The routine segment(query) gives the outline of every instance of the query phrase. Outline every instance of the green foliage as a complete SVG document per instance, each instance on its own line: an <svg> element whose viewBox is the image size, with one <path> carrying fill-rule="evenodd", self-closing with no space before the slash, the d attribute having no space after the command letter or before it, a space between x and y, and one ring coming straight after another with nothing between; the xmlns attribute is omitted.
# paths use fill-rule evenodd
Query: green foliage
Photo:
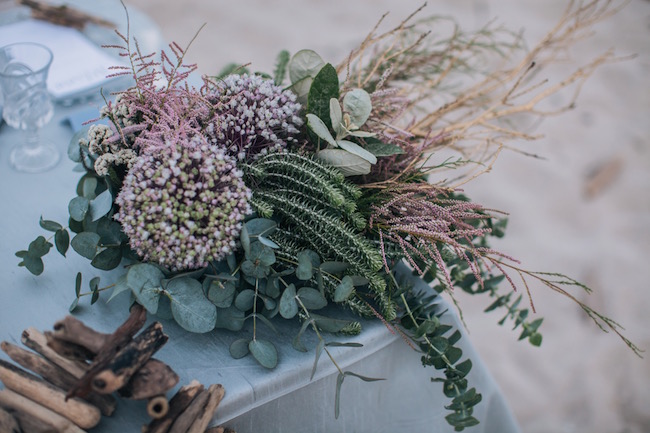
<svg viewBox="0 0 650 433"><path fill-rule="evenodd" d="M445 378L431 378L432 382L441 382L443 386L443 393L453 401L444 408L452 412L446 416L447 422L454 427L456 431L461 431L467 427L478 424L478 420L472 416L474 407L481 401L482 397L474 388L470 388L466 377L471 369L472 364L470 358L460 362L462 355L462 350L454 345L462 338L460 332L447 325L443 324L440 319L444 312L440 312L438 306L434 303L435 295L429 295L423 292L417 293L401 286L400 291L401 306L404 312L399 323L423 354L421 359L423 366L431 366L438 370L442 370ZM397 281L393 279L394 284L399 287Z"/></svg>
<svg viewBox="0 0 650 433"><path fill-rule="evenodd" d="M288 51L284 50L278 54L276 62L276 67L273 75L274 79L274 84L278 86L282 84L284 80L287 73L288 64L290 59L290 55Z"/></svg>
<svg viewBox="0 0 650 433"><path fill-rule="evenodd" d="M246 169L249 180L257 185L252 202L259 212L269 211L284 231L275 233L271 238L288 253L295 254L304 249L312 250L326 261L339 261L349 264L351 273L365 278L374 299L380 305L382 314L389 320L395 317L394 307L386 290L385 280L378 272L382 267L382 258L375 245L368 240L360 230L364 218L356 212L356 202L359 192L353 185L346 182L339 173L309 158L294 154L270 154L260 159Z"/></svg>
<svg viewBox="0 0 650 433"><path fill-rule="evenodd" d="M331 124L330 109L330 98L338 99L339 95L339 85L338 76L336 70L332 65L328 63L323 66L314 78L309 90L307 101L307 112L316 116L322 120L326 125Z"/></svg>

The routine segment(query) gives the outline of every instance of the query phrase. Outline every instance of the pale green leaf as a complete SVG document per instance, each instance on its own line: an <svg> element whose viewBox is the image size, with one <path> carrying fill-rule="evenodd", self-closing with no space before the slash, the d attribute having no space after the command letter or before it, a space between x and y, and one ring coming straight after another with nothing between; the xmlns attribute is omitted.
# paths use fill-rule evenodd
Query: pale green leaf
<svg viewBox="0 0 650 433"><path fill-rule="evenodd" d="M340 135L344 135L346 131L345 130L342 124L343 120L343 116L340 104L337 98L330 98L330 116L332 128L337 136L337 140Z"/></svg>
<svg viewBox="0 0 650 433"><path fill-rule="evenodd" d="M98 244L100 240L100 236L96 233L92 232L82 232L74 236L71 242L71 246L77 253L86 258L92 260L97 253Z"/></svg>
<svg viewBox="0 0 650 433"><path fill-rule="evenodd" d="M171 308L173 316L177 323L190 332L200 333L204 333L214 329L216 323L217 309L204 295L201 283L196 280L191 278L184 277L171 279L166 289L171 299Z"/></svg>
<svg viewBox="0 0 650 433"><path fill-rule="evenodd" d="M371 169L371 163L360 157L342 149L323 149L317 153L317 158L330 165L340 170L344 176L364 175L370 173Z"/></svg>
<svg viewBox="0 0 650 433"><path fill-rule="evenodd" d="M336 302L342 302L348 299L354 291L354 287L353 283L352 278L348 276L344 276L340 284L336 287L333 299Z"/></svg>
<svg viewBox="0 0 650 433"><path fill-rule="evenodd" d="M309 128L319 137L327 142L333 146L337 146L337 142L333 137L325 124L320 118L313 114L310 113L306 115Z"/></svg>
<svg viewBox="0 0 650 433"><path fill-rule="evenodd" d="M366 122L370 115L372 110L372 103L369 95L365 90L359 89L353 89L345 94L343 101L343 110L350 115L352 123L358 127L361 127Z"/></svg>
<svg viewBox="0 0 650 433"><path fill-rule="evenodd" d="M372 164L374 164L377 162L377 158L371 153L357 144L353 142L345 140L338 140L337 143L339 147L366 160Z"/></svg>
<svg viewBox="0 0 650 433"><path fill-rule="evenodd" d="M296 290L294 285L290 284L284 291L280 299L280 315L286 319L290 319L296 316L298 312L298 305L296 299Z"/></svg>
<svg viewBox="0 0 650 433"><path fill-rule="evenodd" d="M161 291L161 281L164 277L162 271L154 265L143 263L132 265L127 272L126 279L126 283L136 297L137 301L151 314L156 314Z"/></svg>
<svg viewBox="0 0 650 433"><path fill-rule="evenodd" d="M111 210L113 202L113 198L109 190L107 189L96 197L96 198L90 201L89 206L89 210L90 216L92 221L96 221L105 215Z"/></svg>
<svg viewBox="0 0 650 433"><path fill-rule="evenodd" d="M245 357L249 352L249 343L252 341L248 339L237 339L231 343L230 348L229 346L229 351L231 355L234 359L239 359Z"/></svg>
<svg viewBox="0 0 650 433"><path fill-rule="evenodd" d="M90 204L89 200L85 197L77 196L71 200L68 206L69 213L71 218L76 221L81 222L84 220Z"/></svg>
<svg viewBox="0 0 650 433"><path fill-rule="evenodd" d="M263 366L270 369L274 368L277 364L278 360L278 356L277 351L275 347L271 342L265 340L257 339L253 339L248 345L250 352L257 361Z"/></svg>
<svg viewBox="0 0 650 433"><path fill-rule="evenodd" d="M317 310L323 308L327 305L327 301L320 291L313 288L307 287L303 287L298 290L297 295L306 308L312 310Z"/></svg>

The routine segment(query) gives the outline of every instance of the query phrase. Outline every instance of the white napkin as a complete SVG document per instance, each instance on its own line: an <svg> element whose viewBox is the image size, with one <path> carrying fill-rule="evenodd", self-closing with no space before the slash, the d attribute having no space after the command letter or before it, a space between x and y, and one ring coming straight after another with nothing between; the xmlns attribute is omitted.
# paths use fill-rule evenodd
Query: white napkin
<svg viewBox="0 0 650 433"><path fill-rule="evenodd" d="M73 97L77 94L100 86L109 80L105 77L112 72L108 68L122 63L121 60L108 54L107 50L95 45L80 32L74 29L36 20L25 20L0 27L0 46L6 45L17 42L34 42L47 46L53 53L53 60L47 82L48 89L54 99L59 100Z"/></svg>

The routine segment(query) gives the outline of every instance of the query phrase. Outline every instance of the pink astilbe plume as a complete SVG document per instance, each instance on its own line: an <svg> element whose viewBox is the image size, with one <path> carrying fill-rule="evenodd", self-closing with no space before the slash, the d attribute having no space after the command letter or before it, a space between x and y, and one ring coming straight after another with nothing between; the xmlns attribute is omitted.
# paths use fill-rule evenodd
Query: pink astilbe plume
<svg viewBox="0 0 650 433"><path fill-rule="evenodd" d="M476 245L477 241L490 233L491 229L484 224L476 224L480 220L487 220L493 217L480 205L467 201L449 197L449 192L433 185L424 183L397 185L386 190L387 198L383 204L372 208L373 212L369 220L369 227L379 233L380 246L386 269L389 270L387 251L396 249L389 247L389 243L396 247L413 269L422 275L433 265L444 275L441 281L451 288L453 284L442 250L445 248L459 258L466 262L479 283L481 282L481 264L490 255L515 261L514 259L494 250ZM420 267L424 262L425 268Z"/></svg>

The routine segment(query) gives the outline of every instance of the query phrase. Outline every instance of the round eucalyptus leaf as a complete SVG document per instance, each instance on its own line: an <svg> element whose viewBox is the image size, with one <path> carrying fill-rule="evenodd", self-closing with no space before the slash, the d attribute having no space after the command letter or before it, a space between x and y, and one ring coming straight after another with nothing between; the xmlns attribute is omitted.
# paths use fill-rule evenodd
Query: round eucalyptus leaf
<svg viewBox="0 0 650 433"><path fill-rule="evenodd" d="M174 318L171 305L171 299L166 295L162 295L159 300L158 307L156 314L158 318L166 320L170 320Z"/></svg>
<svg viewBox="0 0 650 433"><path fill-rule="evenodd" d="M56 248L59 253L65 257L70 243L70 237L68 231L63 228L56 231L54 239Z"/></svg>
<svg viewBox="0 0 650 433"><path fill-rule="evenodd" d="M111 247L105 249L95 256L91 261L91 265L98 269L105 270L110 270L114 269L119 266L122 258L122 252L120 247Z"/></svg>
<svg viewBox="0 0 650 433"><path fill-rule="evenodd" d="M306 251L302 251L297 255L298 263L295 272L297 278L304 281L311 279L313 275L313 267L311 259L309 255Z"/></svg>
<svg viewBox="0 0 650 433"><path fill-rule="evenodd" d="M321 292L313 288L307 287L303 287L298 290L297 295L300 299L307 309L314 310L323 308L327 305L327 301Z"/></svg>
<svg viewBox="0 0 650 433"><path fill-rule="evenodd" d="M263 366L270 369L274 368L277 364L278 360L278 356L277 351L275 347L271 342L264 340L259 339L255 339L250 341L248 345L250 352L257 361Z"/></svg>
<svg viewBox="0 0 650 433"><path fill-rule="evenodd" d="M323 149L317 153L317 158L326 163L340 170L344 176L351 176L367 174L371 172L371 164L367 160L342 149Z"/></svg>
<svg viewBox="0 0 650 433"><path fill-rule="evenodd" d="M372 105L370 96L365 90L356 88L346 93L343 99L343 110L350 115L352 123L358 127L360 127L366 122L370 115L372 110Z"/></svg>
<svg viewBox="0 0 650 433"><path fill-rule="evenodd" d="M81 196L77 196L70 201L68 207L69 214L72 219L79 222L83 222L89 207L90 201L86 198Z"/></svg>
<svg viewBox="0 0 650 433"><path fill-rule="evenodd" d="M84 231L78 234L72 239L71 244L72 248L79 254L84 257L91 260L94 258L97 253L98 244L100 240L100 237L97 233Z"/></svg>
<svg viewBox="0 0 650 433"><path fill-rule="evenodd" d="M44 269L44 265L42 259L39 257L34 257L26 255L23 259L19 264L19 266L25 266L29 272L35 275L41 275Z"/></svg>
<svg viewBox="0 0 650 433"><path fill-rule="evenodd" d="M136 297L138 301L146 310L152 314L156 314L157 310L161 291L161 281L164 277L162 271L154 265L143 263L132 265L127 272L126 279L126 283Z"/></svg>
<svg viewBox="0 0 650 433"><path fill-rule="evenodd" d="M239 293L235 298L234 303L235 307L244 312L251 310L255 301L255 291L250 289L246 289Z"/></svg>
<svg viewBox="0 0 650 433"><path fill-rule="evenodd" d="M249 343L253 340L245 339L238 339L233 341L229 347L229 351L231 355L234 359L239 359L245 357L249 352Z"/></svg>
<svg viewBox="0 0 650 433"><path fill-rule="evenodd" d="M27 252L27 256L35 258L39 258L47 254L53 245L47 241L44 236L39 236L29 244Z"/></svg>
<svg viewBox="0 0 650 433"><path fill-rule="evenodd" d="M344 262L330 261L326 261L328 262L323 262L320 266L320 270L327 273L337 275L341 274L350 266Z"/></svg>
<svg viewBox="0 0 650 433"><path fill-rule="evenodd" d="M249 254L250 250L251 243L249 233L247 228L244 224L240 233L240 241L243 249L247 255Z"/></svg>
<svg viewBox="0 0 650 433"><path fill-rule="evenodd" d="M72 314L77 307L78 306L79 298L75 298L69 307L68 311Z"/></svg>
<svg viewBox="0 0 650 433"><path fill-rule="evenodd" d="M293 55L289 62L288 69L289 67L289 76L292 83L296 83L301 80L307 77L315 77L325 64L323 60L315 51L307 49L299 51Z"/></svg>
<svg viewBox="0 0 650 433"><path fill-rule="evenodd" d="M171 309L173 317L180 326L191 332L200 333L204 333L214 329L216 323L217 311L215 305L210 302L204 295L201 283L191 278L185 277L183 278L175 278L169 281L166 290L171 299Z"/></svg>
<svg viewBox="0 0 650 433"><path fill-rule="evenodd" d="M267 238L262 236L259 236L258 239L259 242L264 245L270 248L277 249L279 249L280 248L278 244Z"/></svg>
<svg viewBox="0 0 650 433"><path fill-rule="evenodd" d="M208 299L218 307L221 308L227 308L231 306L233 302L236 290L235 285L231 282L212 281L209 287L208 292Z"/></svg>
<svg viewBox="0 0 650 433"><path fill-rule="evenodd" d="M100 194L89 203L89 210L90 216L92 221L96 221L105 215L111 210L113 202L113 197L109 190L107 189Z"/></svg>
<svg viewBox="0 0 650 433"><path fill-rule="evenodd" d="M48 220L44 220L42 216L41 216L39 221L39 225L44 229L48 231L55 232L63 228L60 224L54 221Z"/></svg>
<svg viewBox="0 0 650 433"><path fill-rule="evenodd" d="M277 224L275 221L265 218L255 218L250 220L245 223L245 227L246 227L250 236L268 236L272 234L277 228Z"/></svg>
<svg viewBox="0 0 650 433"><path fill-rule="evenodd" d="M113 290L110 296L106 302L108 303L109 302L113 300L119 294L129 290L129 286L127 285L126 278L126 274L123 274L114 285Z"/></svg>
<svg viewBox="0 0 650 433"><path fill-rule="evenodd" d="M230 307L225 309L218 308L217 319L215 326L216 328L227 329L231 331L239 331L243 328L245 321L245 313L237 309L234 305Z"/></svg>
<svg viewBox="0 0 650 433"><path fill-rule="evenodd" d="M290 284L284 291L280 299L280 315L286 319L290 319L294 317L298 312L298 305L296 299L296 290L294 285Z"/></svg>
<svg viewBox="0 0 650 433"><path fill-rule="evenodd" d="M95 199L96 195L96 191L98 183L96 177L89 174L85 176L81 179L79 187L81 195L89 200Z"/></svg>
<svg viewBox="0 0 650 433"><path fill-rule="evenodd" d="M354 291L354 287L352 279L348 276L344 276L340 284L336 287L333 299L336 302L342 302L348 299Z"/></svg>

